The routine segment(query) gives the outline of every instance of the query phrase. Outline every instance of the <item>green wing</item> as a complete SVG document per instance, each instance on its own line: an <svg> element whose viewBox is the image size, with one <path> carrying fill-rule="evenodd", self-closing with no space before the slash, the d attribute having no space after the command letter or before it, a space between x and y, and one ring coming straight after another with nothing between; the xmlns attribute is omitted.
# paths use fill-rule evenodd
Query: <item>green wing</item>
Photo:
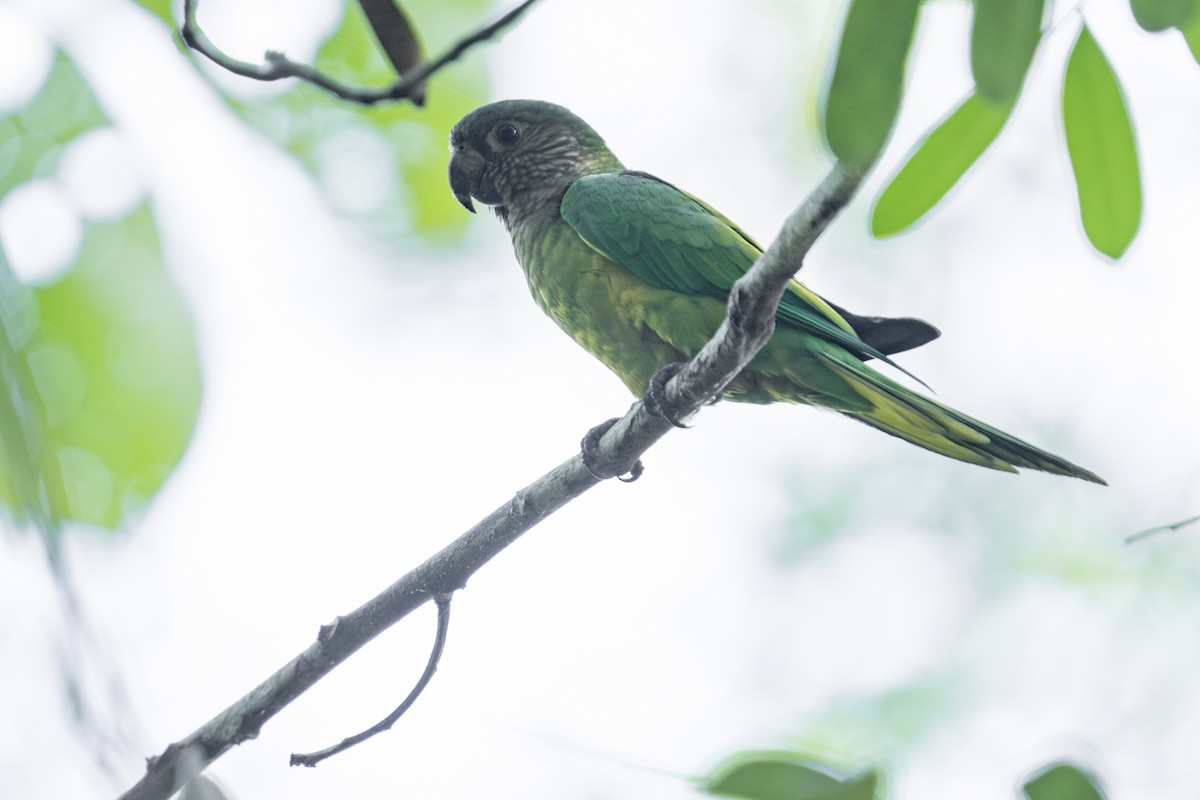
<svg viewBox="0 0 1200 800"><path fill-rule="evenodd" d="M562 216L591 247L657 287L685 293L727 298L732 284L747 272L763 251L748 235L710 206L670 184L639 171L586 176L574 182L564 196L560 209ZM794 279L781 300L777 316L782 322L840 345L863 358L876 358L892 364L885 353L864 341L832 306Z"/></svg>

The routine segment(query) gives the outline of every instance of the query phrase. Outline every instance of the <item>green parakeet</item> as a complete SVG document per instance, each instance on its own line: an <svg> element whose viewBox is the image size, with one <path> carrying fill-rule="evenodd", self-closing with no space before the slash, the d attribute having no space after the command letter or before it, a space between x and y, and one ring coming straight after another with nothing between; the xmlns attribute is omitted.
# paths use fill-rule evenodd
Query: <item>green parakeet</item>
<svg viewBox="0 0 1200 800"><path fill-rule="evenodd" d="M589 125L563 107L539 101L513 100L485 105L459 120L450 134L449 184L459 201L473 213L473 199L492 207L508 229L535 301L563 330L608 367L639 397L659 368L694 357L724 319L729 287L754 264L762 250L748 235L706 203L647 173L627 170ZM1104 483L1097 475L920 394L865 364L923 344L938 336L938 330L920 320L867 317L848 313L793 279L780 304L774 336L724 392L723 399L753 403L790 402L830 409L924 448L961 461L1010 472L1022 467Z"/></svg>

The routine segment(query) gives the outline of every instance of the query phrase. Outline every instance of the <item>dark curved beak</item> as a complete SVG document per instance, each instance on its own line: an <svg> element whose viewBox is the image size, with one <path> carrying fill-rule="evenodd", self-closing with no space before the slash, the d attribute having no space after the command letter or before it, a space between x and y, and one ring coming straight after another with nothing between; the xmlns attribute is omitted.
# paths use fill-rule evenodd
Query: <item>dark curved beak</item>
<svg viewBox="0 0 1200 800"><path fill-rule="evenodd" d="M455 197L466 210L475 214L472 197L476 188L485 165L484 158L473 149L466 148L454 152L449 164L449 183Z"/></svg>

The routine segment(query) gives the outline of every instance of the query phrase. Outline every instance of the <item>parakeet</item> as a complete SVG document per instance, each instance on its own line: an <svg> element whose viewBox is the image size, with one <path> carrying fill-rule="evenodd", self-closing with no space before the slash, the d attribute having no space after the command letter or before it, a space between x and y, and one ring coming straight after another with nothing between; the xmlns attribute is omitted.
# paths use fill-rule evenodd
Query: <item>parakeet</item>
<svg viewBox="0 0 1200 800"><path fill-rule="evenodd" d="M451 129L449 179L454 196L472 213L474 199L491 207L507 227L536 304L581 346L611 369L635 395L642 396L652 376L663 366L692 358L715 332L725 315L729 287L754 264L763 250L747 234L705 202L648 173L627 170L589 125L564 107L534 100L512 100L488 104L466 115ZM937 338L938 330L919 319L863 317L839 308L794 279L780 302L774 336L723 393L723 399L753 403L790 402L830 409L941 455L1005 472L1028 468L1104 484L1097 475L925 396L863 363L873 358L891 363L890 356Z"/></svg>

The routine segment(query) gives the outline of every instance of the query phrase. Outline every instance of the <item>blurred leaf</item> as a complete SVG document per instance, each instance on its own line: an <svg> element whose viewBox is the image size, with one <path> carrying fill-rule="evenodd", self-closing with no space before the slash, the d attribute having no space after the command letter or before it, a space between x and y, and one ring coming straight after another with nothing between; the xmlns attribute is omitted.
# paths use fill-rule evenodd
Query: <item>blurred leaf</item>
<svg viewBox="0 0 1200 800"><path fill-rule="evenodd" d="M190 327L182 307L162 268L156 229L145 206L121 220L88 225L72 268L54 284L33 288L22 285L4 262L0 264L0 372L6 391L0 403L0 466L0 500L19 521L31 520L52 540L65 518L114 528L125 514L150 500L182 453L194 425L199 394L198 366ZM84 80L68 59L59 53L40 92L24 109L1 120L0 196L28 180L54 175L62 151L79 135L109 123Z"/></svg>
<svg viewBox="0 0 1200 800"><path fill-rule="evenodd" d="M138 4L164 21L169 27L174 28L176 23L173 11L174 0L136 0Z"/></svg>
<svg viewBox="0 0 1200 800"><path fill-rule="evenodd" d="M1050 764L1027 781L1023 787L1023 792L1029 800L1105 800L1105 796L1092 776L1085 771L1069 763Z"/></svg>
<svg viewBox="0 0 1200 800"><path fill-rule="evenodd" d="M1132 125L1120 86L1110 65L1088 28L1084 25L1069 57L1064 79L1062 101L1064 129L1076 181L1083 225L1088 238L1096 249L1115 260L1123 254L1136 234L1140 222L1142 201L1138 159Z"/></svg>
<svg viewBox="0 0 1200 800"><path fill-rule="evenodd" d="M1200 64L1200 2L1196 11L1178 27L1185 39L1194 58Z"/></svg>
<svg viewBox="0 0 1200 800"><path fill-rule="evenodd" d="M910 751L936 739L961 712L965 695L962 670L956 668L937 671L910 682L881 691L839 696L822 703L820 707L804 715L803 721L788 742L795 751L810 754L813 759L833 757L845 753L895 753Z"/></svg>
<svg viewBox="0 0 1200 800"><path fill-rule="evenodd" d="M50 497L62 517L112 528L151 499L183 455L194 429L200 401L200 378L196 346L187 311L164 269L155 223L148 206L144 204L123 220L87 224L81 250L73 268L61 279L34 292L39 311L39 329L27 353L46 410L48 433L64 475L65 496Z"/></svg>
<svg viewBox="0 0 1200 800"><path fill-rule="evenodd" d="M779 752L747 752L734 755L713 770L712 775L702 781L702 790L712 795L742 798L749 800L874 800L878 774L873 770L851 778L840 775L827 766L802 759L795 754Z"/></svg>
<svg viewBox="0 0 1200 800"><path fill-rule="evenodd" d="M880 238L902 232L931 210L961 178L990 145L1003 127L1011 112L1012 104L997 104L978 94L972 94L925 137L900 170L890 181L877 200L871 216L871 230L874 237Z"/></svg>
<svg viewBox="0 0 1200 800"><path fill-rule="evenodd" d="M1045 11L1045 0L975 0L971 47L971 66L974 79L979 92L989 99L1001 104L1012 104L1019 94L1024 78L1041 38L1041 26Z"/></svg>
<svg viewBox="0 0 1200 800"><path fill-rule="evenodd" d="M16 113L0 119L0 196L4 196L14 187L33 178L46 177L54 172L65 145L83 133L109 124L88 86L71 61L59 52L41 90L27 106Z"/></svg>
<svg viewBox="0 0 1200 800"><path fill-rule="evenodd" d="M421 47L416 33L406 15L396 0L359 0L359 4L374 33L377 42L387 56L397 74L401 75L421 64L424 60ZM423 105L425 89L423 84L413 92L412 99L418 106Z"/></svg>
<svg viewBox="0 0 1200 800"><path fill-rule="evenodd" d="M1197 0L1130 0L1131 10L1139 26L1150 32L1158 32L1174 27L1181 28L1193 18L1196 12Z"/></svg>
<svg viewBox="0 0 1200 800"><path fill-rule="evenodd" d="M360 114L398 150L399 177L409 190L409 211L416 229L428 233L444 233L462 230L468 224L459 205L447 188L448 132L455 122L485 100L484 76L480 68L471 69L468 62L450 67L431 82L430 95L423 109L406 103L375 105ZM355 50L347 45L357 39L371 40L360 15L348 12L339 31L327 41L318 57L318 67L361 69L370 82L388 83L393 79L392 69L379 57L377 48ZM486 0L449 0L429 7L419 23L428 40L445 42L432 51L437 52L474 28L492 7Z"/></svg>
<svg viewBox="0 0 1200 800"><path fill-rule="evenodd" d="M0 247L0 372L5 390L0 396L0 502L10 509L16 521L22 524L32 519L40 529L48 534L57 529L59 521L46 501L46 493L41 489L44 484L61 485L61 476L45 442L45 428L33 375L22 353L28 346L36 330L36 309L31 291L15 279Z"/></svg>
<svg viewBox="0 0 1200 800"><path fill-rule="evenodd" d="M822 117L825 137L830 149L838 159L849 164L868 165L885 144L897 118L904 85L905 65L915 29L920 0L851 0L844 24L835 67L826 95Z"/></svg>
<svg viewBox="0 0 1200 800"><path fill-rule="evenodd" d="M408 239L415 233L440 241L460 235L469 220L447 188L448 131L459 118L486 101L487 90L481 49L437 74L429 83L425 107L418 108L409 103L383 103L367 107L352 105L313 87L299 84L278 96L258 101L229 100L242 116L290 151L328 188L333 183L344 185L350 172L340 160L354 157L343 144L348 133L355 141L376 140L383 143L384 159L367 152L363 169L375 180L383 170L390 190L329 191L336 211L353 216L381 238ZM397 74L380 49L362 12L355 3L347 3L343 19L319 49L314 65L322 72L353 85L384 86L394 82ZM437 4L424 4L413 23L435 55L481 24L491 6L487 0L450 0Z"/></svg>

